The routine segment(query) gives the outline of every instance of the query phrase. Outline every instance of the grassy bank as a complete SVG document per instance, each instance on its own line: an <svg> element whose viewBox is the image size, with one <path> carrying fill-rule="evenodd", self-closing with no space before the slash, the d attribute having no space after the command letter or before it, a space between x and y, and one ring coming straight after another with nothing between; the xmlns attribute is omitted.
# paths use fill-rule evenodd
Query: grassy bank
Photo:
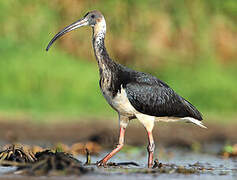
<svg viewBox="0 0 237 180"><path fill-rule="evenodd" d="M19 2L15 0L0 1L1 31L0 50L0 116L32 116L37 119L41 119L47 116L80 117L89 116L93 117L104 116L115 116L116 114L107 104L100 92L98 71L91 46L91 37L89 28L81 29L79 33L74 32L58 41L47 54L44 49L52 36L61 28L77 19L84 13L92 9L99 9L104 13L108 24L108 34L106 40L107 48L114 59L129 66L152 74L167 82L170 86L200 109L205 118L216 117L220 119L224 117L231 118L236 116L237 93L237 86L236 81L237 73L236 16L237 7L234 0L222 1L197 1L193 2L187 1L134 1L74 1L54 0L49 2L45 0L35 2L27 0Z"/></svg>
<svg viewBox="0 0 237 180"><path fill-rule="evenodd" d="M92 114L95 116L107 113L104 109L104 105L105 103L100 93L98 82L98 71L95 64L84 61L77 61L73 58L56 50L46 53L43 47L23 47L13 44L8 44L10 45L1 52L3 58L0 62L1 69L0 74L0 87L1 91L0 96L0 109L4 112L20 112L28 114L42 114L73 115L83 115Z"/></svg>
<svg viewBox="0 0 237 180"><path fill-rule="evenodd" d="M2 70L0 72L0 106L1 112L12 114L17 113L36 116L54 115L61 116L92 116L113 115L111 108L106 103L99 89L99 76L96 62L80 61L71 56L52 48L51 52L46 52L43 47L22 46L19 44L1 39L0 43L5 45L1 52L1 57L0 66ZM224 70L216 64L208 60L203 64L199 64L193 69L187 66L168 66L161 69L157 69L153 74L165 81L181 95L185 97L198 107L204 114L205 117L216 115L217 116L235 115L237 99L236 94L237 84L235 83L236 72L234 67L229 67Z"/></svg>

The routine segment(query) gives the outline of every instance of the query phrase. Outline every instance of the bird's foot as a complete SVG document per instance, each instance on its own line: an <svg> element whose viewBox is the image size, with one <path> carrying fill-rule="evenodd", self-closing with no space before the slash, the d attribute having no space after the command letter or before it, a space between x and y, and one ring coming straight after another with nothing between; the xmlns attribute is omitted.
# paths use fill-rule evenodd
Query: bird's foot
<svg viewBox="0 0 237 180"><path fill-rule="evenodd" d="M157 160L159 159L155 159L154 161L154 165L152 166L153 170L155 168L159 168L163 167L163 164L162 163Z"/></svg>
<svg viewBox="0 0 237 180"><path fill-rule="evenodd" d="M100 167L105 167L106 166L106 162L103 161L103 159L99 161L95 164Z"/></svg>
<svg viewBox="0 0 237 180"><path fill-rule="evenodd" d="M153 167L153 163L149 164L148 163L148 168L152 168Z"/></svg>

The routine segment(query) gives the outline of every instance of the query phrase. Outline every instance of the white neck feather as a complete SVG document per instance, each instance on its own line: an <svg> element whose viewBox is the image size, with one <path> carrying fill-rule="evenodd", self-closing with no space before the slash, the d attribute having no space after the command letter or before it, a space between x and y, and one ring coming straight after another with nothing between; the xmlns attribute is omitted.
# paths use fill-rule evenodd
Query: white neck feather
<svg viewBox="0 0 237 180"><path fill-rule="evenodd" d="M93 30L94 28L94 37L103 35L103 38L105 36L106 32L106 23L104 18L101 18L99 22L96 22L98 23L94 26Z"/></svg>

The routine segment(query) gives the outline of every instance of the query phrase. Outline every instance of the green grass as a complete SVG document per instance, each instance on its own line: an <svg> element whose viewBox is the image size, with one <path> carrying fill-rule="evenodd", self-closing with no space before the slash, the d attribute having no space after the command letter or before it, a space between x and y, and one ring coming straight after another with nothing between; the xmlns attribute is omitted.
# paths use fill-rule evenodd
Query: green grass
<svg viewBox="0 0 237 180"><path fill-rule="evenodd" d="M48 53L44 49L53 34L65 25L69 24L89 10L98 9L103 12L108 23L108 35L106 41L109 52L117 60L143 71L150 72L166 82L177 92L196 106L203 112L204 118L223 119L232 119L236 116L237 98L237 86L236 79L237 75L236 52L236 14L237 6L235 0L224 1L220 0L200 1L189 1L185 0L179 1L156 1L152 0L146 1L120 1L116 0L106 1L76 1L72 4L62 0L54 0L50 1L42 0L33 1L27 0L18 1L14 0L0 1L0 23L1 27L0 48L0 116L14 116L33 117L32 119L48 119L44 117L86 117L116 116L115 112L108 106L99 89L99 75L97 65L94 59L93 51L89 43L90 37L88 28L71 34L62 41L57 42ZM77 52L73 56L65 53L64 50L71 52ZM61 45L63 49L55 48ZM118 46L121 42L122 46Z"/></svg>
<svg viewBox="0 0 237 180"><path fill-rule="evenodd" d="M0 62L1 71L0 72L0 108L2 112L22 112L31 115L39 115L43 113L45 115L50 115L54 114L58 116L62 115L65 116L88 116L111 115L111 112L108 107L100 92L99 85L99 79L98 70L95 62L80 61L73 58L52 48L51 51L47 52L41 47L19 46L18 44L10 43L8 40L8 44L1 51L2 60ZM5 44L5 40L0 40L0 44Z"/></svg>
<svg viewBox="0 0 237 180"><path fill-rule="evenodd" d="M11 114L12 116L21 114L38 119L41 119L47 116L64 117L90 117L111 116L116 115L106 102L101 93L99 87L99 75L97 65L95 60L90 62L83 60L79 60L60 51L53 47L48 53L42 47L26 45L22 46L20 44L4 39L0 39L1 50L0 73L0 111L4 114ZM237 84L235 83L236 72L234 67L223 68L219 65L208 59L207 61L196 65L196 67L172 65L155 70L154 74L166 82L181 95L187 99L200 109L203 113L205 118L212 117L217 117L232 116L236 115L237 95L236 97Z"/></svg>

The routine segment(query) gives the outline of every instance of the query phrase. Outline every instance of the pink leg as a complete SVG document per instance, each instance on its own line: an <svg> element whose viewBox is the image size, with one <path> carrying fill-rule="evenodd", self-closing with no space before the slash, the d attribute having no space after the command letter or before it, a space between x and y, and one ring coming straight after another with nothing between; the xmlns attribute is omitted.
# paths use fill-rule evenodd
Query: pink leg
<svg viewBox="0 0 237 180"><path fill-rule="evenodd" d="M148 168L151 168L153 165L153 156L155 148L154 140L152 135L152 131L154 126L155 118L152 116L150 116L142 114L136 114L136 116L138 119L144 126L147 132L148 136L149 143L147 148L148 152Z"/></svg>
<svg viewBox="0 0 237 180"><path fill-rule="evenodd" d="M155 145L152 133L152 131L147 131L148 135L148 137L149 143L147 148L148 152L148 168L151 168L153 165L153 156L155 148Z"/></svg>
<svg viewBox="0 0 237 180"><path fill-rule="evenodd" d="M102 160L98 162L98 165L101 166L105 165L109 159L122 149L122 148L124 145L124 136L126 127L120 126L120 132L119 139L119 143L115 149L110 153L105 156Z"/></svg>

